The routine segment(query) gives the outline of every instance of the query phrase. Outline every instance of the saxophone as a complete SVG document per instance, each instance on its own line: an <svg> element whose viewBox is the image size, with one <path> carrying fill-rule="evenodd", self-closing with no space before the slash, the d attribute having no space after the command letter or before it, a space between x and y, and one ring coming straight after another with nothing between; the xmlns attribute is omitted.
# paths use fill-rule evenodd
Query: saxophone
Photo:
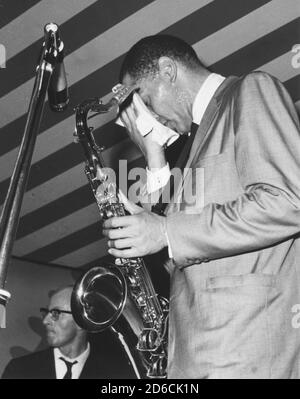
<svg viewBox="0 0 300 399"><path fill-rule="evenodd" d="M74 318L77 324L86 330L92 332L100 332L109 327L120 341L138 378L166 378L167 358L167 335L168 301L164 298L157 295L153 286L150 275L142 258L117 258L114 263L107 262L92 268L83 275L75 284L71 300L71 307ZM120 200L116 183L110 179L105 169L101 154L103 150L96 143L92 132L93 128L88 126L86 121L97 114L105 113L118 106L125 101L134 89L119 84L113 88L114 95L106 105L98 98L87 99L75 108L76 116L75 141L81 144L85 155L85 172L98 206L101 218L105 219L115 216L124 216L126 212L123 204ZM90 111L95 113L88 117Z"/></svg>

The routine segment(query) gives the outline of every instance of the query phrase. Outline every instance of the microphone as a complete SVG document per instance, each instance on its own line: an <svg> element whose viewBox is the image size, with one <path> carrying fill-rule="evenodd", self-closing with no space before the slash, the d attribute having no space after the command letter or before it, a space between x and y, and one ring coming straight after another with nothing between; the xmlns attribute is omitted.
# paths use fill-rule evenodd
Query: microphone
<svg viewBox="0 0 300 399"><path fill-rule="evenodd" d="M52 73L48 88L48 100L51 111L60 112L65 110L69 102L69 97L68 88L65 69L63 59L64 61L64 44L60 37L57 24L50 23L45 26L45 41L49 39L49 34L54 46L56 51L58 52L57 61Z"/></svg>

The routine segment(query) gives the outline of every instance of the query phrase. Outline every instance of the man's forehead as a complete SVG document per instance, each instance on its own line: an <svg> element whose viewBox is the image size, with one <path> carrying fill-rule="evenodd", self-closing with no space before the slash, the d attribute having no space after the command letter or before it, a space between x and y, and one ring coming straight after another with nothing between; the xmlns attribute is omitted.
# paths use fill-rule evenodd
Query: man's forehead
<svg viewBox="0 0 300 399"><path fill-rule="evenodd" d="M138 89L146 89L154 80L152 77L148 76L143 77L138 79L136 79L132 77L128 74L126 74L123 79L122 82L124 86L130 87L134 86Z"/></svg>
<svg viewBox="0 0 300 399"><path fill-rule="evenodd" d="M65 289L58 292L53 294L53 295L50 299L49 304L51 304L51 307L57 306L64 307L70 307L71 297L72 290L70 289Z"/></svg>

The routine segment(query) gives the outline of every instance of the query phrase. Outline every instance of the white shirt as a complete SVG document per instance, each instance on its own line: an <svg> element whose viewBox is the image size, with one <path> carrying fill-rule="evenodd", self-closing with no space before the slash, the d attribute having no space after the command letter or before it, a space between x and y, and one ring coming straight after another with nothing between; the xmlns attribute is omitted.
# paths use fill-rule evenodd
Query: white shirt
<svg viewBox="0 0 300 399"><path fill-rule="evenodd" d="M72 359L68 358L69 357L64 356L58 348L54 348L55 369L56 373L56 378L59 379L63 379L63 378L67 371L67 367L64 361L59 358L62 357L67 361L72 362L77 361L77 363L72 366L72 379L78 379L86 361L90 353L90 344L88 343L86 350L77 357Z"/></svg>
<svg viewBox="0 0 300 399"><path fill-rule="evenodd" d="M192 109L193 122L200 125L201 121L209 103L214 95L216 91L225 79L225 77L215 73L211 73L207 78L202 85L195 98ZM147 168L147 193L149 194L158 190L166 185L171 175L170 170L168 162L164 167L160 169L156 168L153 170Z"/></svg>

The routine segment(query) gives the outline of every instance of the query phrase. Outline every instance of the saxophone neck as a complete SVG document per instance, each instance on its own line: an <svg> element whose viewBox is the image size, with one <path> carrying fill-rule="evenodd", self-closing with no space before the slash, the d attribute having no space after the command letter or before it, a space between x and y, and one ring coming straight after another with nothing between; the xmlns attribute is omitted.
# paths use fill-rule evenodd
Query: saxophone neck
<svg viewBox="0 0 300 399"><path fill-rule="evenodd" d="M108 112L112 109L116 107L119 107L133 92L136 88L135 86L128 87L121 84L117 84L117 85L113 87L112 91L114 95L113 96L105 105L101 100L97 99L96 100L93 105L91 109L95 114L91 116L91 118L99 114Z"/></svg>

